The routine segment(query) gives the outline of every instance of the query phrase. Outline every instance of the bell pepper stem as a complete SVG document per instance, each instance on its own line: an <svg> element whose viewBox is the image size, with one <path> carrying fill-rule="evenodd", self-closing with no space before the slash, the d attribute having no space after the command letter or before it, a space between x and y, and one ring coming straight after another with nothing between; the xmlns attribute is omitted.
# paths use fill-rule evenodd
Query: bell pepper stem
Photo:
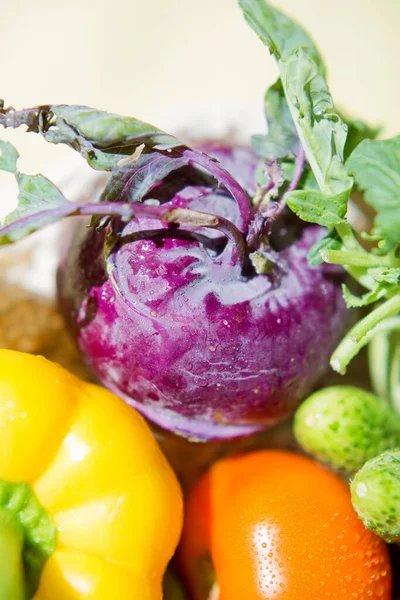
<svg viewBox="0 0 400 600"><path fill-rule="evenodd" d="M23 533L19 524L11 512L0 508L0 600L26 600L24 569L22 556L23 546Z"/></svg>

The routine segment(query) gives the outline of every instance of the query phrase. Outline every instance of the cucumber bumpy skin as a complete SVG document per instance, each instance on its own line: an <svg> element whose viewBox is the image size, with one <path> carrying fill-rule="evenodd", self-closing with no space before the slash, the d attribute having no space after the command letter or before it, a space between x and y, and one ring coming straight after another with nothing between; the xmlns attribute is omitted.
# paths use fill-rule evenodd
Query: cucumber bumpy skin
<svg viewBox="0 0 400 600"><path fill-rule="evenodd" d="M350 386L333 386L318 391L305 400L296 412L294 420L294 435L302 448L318 460L347 474L353 474L369 460L387 450L400 447L400 418L376 396L364 390Z"/></svg>
<svg viewBox="0 0 400 600"><path fill-rule="evenodd" d="M351 493L353 506L365 527L382 538L389 543L400 541L400 450L394 450L385 452L367 462L355 476L351 484Z"/></svg>

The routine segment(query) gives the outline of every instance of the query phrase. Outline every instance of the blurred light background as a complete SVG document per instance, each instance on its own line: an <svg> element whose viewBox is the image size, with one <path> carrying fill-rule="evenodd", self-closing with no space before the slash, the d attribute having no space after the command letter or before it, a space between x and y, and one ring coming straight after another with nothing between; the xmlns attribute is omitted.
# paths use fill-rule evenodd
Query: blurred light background
<svg viewBox="0 0 400 600"><path fill-rule="evenodd" d="M195 127L205 133L221 133L231 126L243 132L254 132L263 127L262 100L265 89L277 75L274 61L244 21L236 0L75 0L63 3L52 0L13 0L2 12L0 24L1 56L0 96L9 104L19 108L42 103L68 103L85 104L123 114L133 115L173 131ZM400 113L399 108L400 82L398 60L400 53L400 0L276 0L275 4L301 21L314 36L328 64L330 84L337 105L352 115L385 125L385 134L392 134L400 130ZM21 153L20 169L31 172L68 166L72 152L66 148L48 146L36 136L2 131L0 135L15 142ZM0 189L9 181L8 175L1 174Z"/></svg>

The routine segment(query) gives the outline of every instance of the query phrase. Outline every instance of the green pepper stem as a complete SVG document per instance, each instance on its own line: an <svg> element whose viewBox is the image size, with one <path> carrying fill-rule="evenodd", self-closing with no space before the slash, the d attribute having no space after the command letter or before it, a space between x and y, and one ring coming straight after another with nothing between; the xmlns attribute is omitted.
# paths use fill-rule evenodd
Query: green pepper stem
<svg viewBox="0 0 400 600"><path fill-rule="evenodd" d="M24 569L23 564L23 533L20 525L11 512L0 508L0 600L26 600Z"/></svg>
<svg viewBox="0 0 400 600"><path fill-rule="evenodd" d="M332 368L339 373L344 374L347 366L351 360L370 340L374 334L377 326L385 319L395 316L400 310L400 294L397 294L386 301L364 318L357 323L343 339L332 355L330 363Z"/></svg>

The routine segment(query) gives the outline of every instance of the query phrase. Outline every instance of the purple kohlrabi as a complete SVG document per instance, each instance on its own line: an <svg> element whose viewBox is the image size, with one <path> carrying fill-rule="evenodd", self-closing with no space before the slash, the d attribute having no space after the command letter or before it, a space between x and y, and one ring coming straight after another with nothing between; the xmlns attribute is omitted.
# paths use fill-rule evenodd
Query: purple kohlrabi
<svg viewBox="0 0 400 600"><path fill-rule="evenodd" d="M280 245L264 244L259 252L238 241L229 229L229 223L241 228L241 209L224 186L214 187L201 167L197 172L198 182L189 177L191 167L184 167L153 189L143 204L149 212L125 222L120 220L100 229L85 229L76 235L60 266L58 279L61 304L69 322L73 326L78 344L88 364L101 382L158 425L187 437L199 439L218 439L238 437L270 427L291 415L298 404L313 388L326 370L330 355L345 331L347 316L340 288L341 274L327 265L311 266L307 258L308 251L323 234L321 227L303 225L286 243L281 243L288 226L277 219L275 236ZM254 195L257 160L251 149L207 143L201 148L218 160L250 195ZM216 229L152 218L150 211L161 207L171 210L183 208L219 216L223 227ZM257 269L256 254L264 266Z"/></svg>

